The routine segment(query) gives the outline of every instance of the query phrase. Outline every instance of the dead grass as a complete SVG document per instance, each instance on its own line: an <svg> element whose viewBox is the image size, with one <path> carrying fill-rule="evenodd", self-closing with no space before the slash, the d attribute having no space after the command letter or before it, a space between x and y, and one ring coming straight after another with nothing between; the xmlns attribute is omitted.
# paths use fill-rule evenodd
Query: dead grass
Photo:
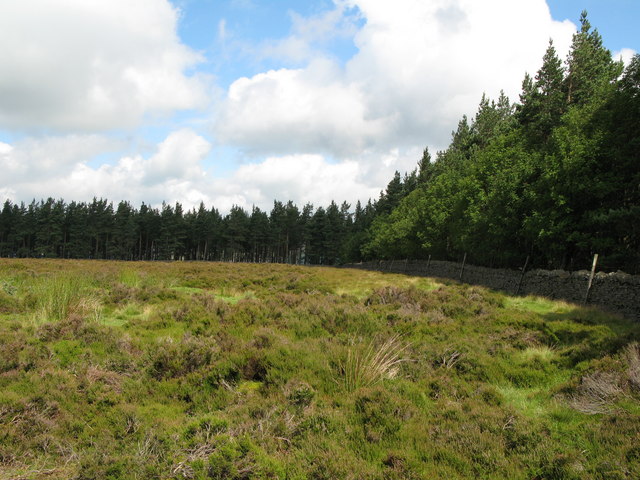
<svg viewBox="0 0 640 480"><path fill-rule="evenodd" d="M341 367L344 386L347 391L352 392L361 388L376 386L385 379L391 379L397 376L400 365L410 360L405 356L409 345L402 342L398 334L381 343L371 342L365 349L353 348L348 349L346 361Z"/></svg>
<svg viewBox="0 0 640 480"><path fill-rule="evenodd" d="M640 346L637 342L633 342L626 347L625 354L627 365L628 378L631 385L635 390L640 390Z"/></svg>
<svg viewBox="0 0 640 480"><path fill-rule="evenodd" d="M609 414L615 411L614 403L617 398L623 391L619 384L620 380L619 374L612 372L596 372L582 378L577 394L572 397L570 402L571 406L580 412L592 415L599 414Z"/></svg>

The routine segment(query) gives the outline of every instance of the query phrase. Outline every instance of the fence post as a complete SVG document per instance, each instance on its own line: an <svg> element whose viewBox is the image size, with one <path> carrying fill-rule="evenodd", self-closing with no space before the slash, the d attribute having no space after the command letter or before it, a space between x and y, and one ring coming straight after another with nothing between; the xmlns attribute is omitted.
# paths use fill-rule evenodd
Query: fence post
<svg viewBox="0 0 640 480"><path fill-rule="evenodd" d="M587 288L585 296L583 303L585 306L588 302L590 291L592 287L596 267L598 258L598 254L595 254L594 257L592 266L590 274Z"/></svg>
<svg viewBox="0 0 640 480"><path fill-rule="evenodd" d="M467 253L465 252L462 263L459 279L460 282L462 282L465 265L467 256Z"/></svg>
<svg viewBox="0 0 640 480"><path fill-rule="evenodd" d="M408 269L408 258L406 258L405 261L404 269L404 273L406 274Z"/></svg>
<svg viewBox="0 0 640 480"><path fill-rule="evenodd" d="M521 275L517 286L516 293L514 294L518 295L520 293L521 287L528 264L529 260L529 256L527 256L525 262L524 266L523 266Z"/></svg>

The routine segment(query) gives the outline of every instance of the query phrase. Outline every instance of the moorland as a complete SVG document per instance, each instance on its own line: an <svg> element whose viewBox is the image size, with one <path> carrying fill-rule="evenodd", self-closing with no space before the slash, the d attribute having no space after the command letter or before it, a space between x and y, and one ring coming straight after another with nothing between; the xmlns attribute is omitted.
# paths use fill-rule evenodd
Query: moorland
<svg viewBox="0 0 640 480"><path fill-rule="evenodd" d="M532 479L620 479L640 477L640 325L596 310L534 297L516 297L451 281L345 269L265 264L128 262L4 259L0 261L0 479L203 479L207 478L366 479L487 478Z"/></svg>

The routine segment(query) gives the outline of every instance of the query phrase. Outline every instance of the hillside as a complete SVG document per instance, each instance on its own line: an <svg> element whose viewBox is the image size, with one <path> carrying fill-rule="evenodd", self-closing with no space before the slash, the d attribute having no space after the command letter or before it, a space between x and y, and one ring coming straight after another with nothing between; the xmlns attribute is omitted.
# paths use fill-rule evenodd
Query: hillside
<svg viewBox="0 0 640 480"><path fill-rule="evenodd" d="M517 298L454 282L354 270L255 264L207 263L163 263L2 259L0 263L0 479L162 479L249 478L326 479L531 478L619 479L640 477L640 371L640 325L599 311L533 297Z"/></svg>

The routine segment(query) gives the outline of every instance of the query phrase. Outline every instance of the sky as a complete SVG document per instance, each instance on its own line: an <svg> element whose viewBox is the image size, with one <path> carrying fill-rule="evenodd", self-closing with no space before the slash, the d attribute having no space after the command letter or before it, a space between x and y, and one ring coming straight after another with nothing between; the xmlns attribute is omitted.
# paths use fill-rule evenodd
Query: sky
<svg viewBox="0 0 640 480"><path fill-rule="evenodd" d="M395 173L413 170L426 146L433 153L446 147L461 116L473 116L483 94L496 99L502 89L515 102L526 71L535 75L550 38L562 58L566 57L581 11L585 9L613 56L628 61L640 48L640 2L636 0L269 0L7 0L0 2L0 201L22 202L49 198L88 202L94 197L157 205L179 202L188 209L203 203L226 213L234 205L270 210L274 199L324 207L332 200L351 203L376 198Z"/></svg>

